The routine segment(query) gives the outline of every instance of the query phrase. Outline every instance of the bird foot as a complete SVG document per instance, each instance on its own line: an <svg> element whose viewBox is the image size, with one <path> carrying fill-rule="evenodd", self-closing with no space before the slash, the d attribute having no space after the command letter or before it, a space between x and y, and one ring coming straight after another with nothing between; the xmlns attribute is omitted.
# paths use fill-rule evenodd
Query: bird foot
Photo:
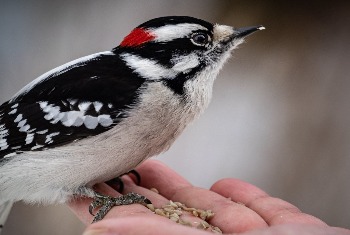
<svg viewBox="0 0 350 235"><path fill-rule="evenodd" d="M93 202L90 204L89 209L89 213L94 216L93 223L103 219L108 212L115 206L125 205L136 204L140 204L144 205L151 204L151 201L144 196L141 195L136 193L131 192L131 193L117 197L106 196L101 194L96 193L95 197L93 198ZM96 215L92 213L94 209L98 208L99 207L100 207Z"/></svg>

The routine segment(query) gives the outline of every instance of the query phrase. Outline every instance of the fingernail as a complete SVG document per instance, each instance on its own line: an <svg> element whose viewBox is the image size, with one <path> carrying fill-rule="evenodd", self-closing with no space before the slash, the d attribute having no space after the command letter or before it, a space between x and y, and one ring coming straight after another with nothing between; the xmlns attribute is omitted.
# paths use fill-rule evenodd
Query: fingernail
<svg viewBox="0 0 350 235"><path fill-rule="evenodd" d="M119 234L113 233L112 232L105 230L107 229L88 229L90 230L86 230L83 234L84 235L117 235Z"/></svg>

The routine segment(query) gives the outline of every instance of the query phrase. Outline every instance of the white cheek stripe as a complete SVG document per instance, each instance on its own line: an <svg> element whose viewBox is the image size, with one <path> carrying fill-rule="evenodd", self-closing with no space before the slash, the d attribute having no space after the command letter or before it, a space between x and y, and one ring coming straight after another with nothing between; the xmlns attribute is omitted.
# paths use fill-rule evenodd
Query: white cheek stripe
<svg viewBox="0 0 350 235"><path fill-rule="evenodd" d="M183 73L188 73L192 69L198 66L200 62L198 56L194 53L184 56L178 56L176 59L172 60L173 65L172 68L167 68L157 63L157 61L145 58L135 55L128 53L122 53L121 58L127 63L125 64L142 77L146 79L152 80L165 79L174 79L178 74Z"/></svg>
<svg viewBox="0 0 350 235"><path fill-rule="evenodd" d="M179 23L181 24L172 25L168 25L153 29L150 30L152 35L155 35L155 40L153 41L160 42L164 42L171 41L175 39L187 37L194 31L199 30L205 30L207 31L208 29L200 25L196 24L184 23Z"/></svg>
<svg viewBox="0 0 350 235"><path fill-rule="evenodd" d="M61 74L75 67L81 66L82 64L87 62L101 55L112 55L114 54L110 51L107 51L103 52L97 53L80 58L77 59L62 65L51 70L43 74L35 79L24 87L14 95L10 101L11 102L16 99L19 95L24 94L25 94L29 91L36 85L48 79L48 77L52 76L56 76Z"/></svg>
<svg viewBox="0 0 350 235"><path fill-rule="evenodd" d="M128 66L137 73L141 76L146 79L155 80L161 79L162 78L171 79L175 78L178 73L178 72L171 69L165 67L157 63L157 61L140 57L139 56L127 53L123 53L122 55L121 53L121 58L125 61L127 66Z"/></svg>
<svg viewBox="0 0 350 235"><path fill-rule="evenodd" d="M190 70L198 66L200 62L199 61L198 55L194 53L191 53L191 54L184 56L179 56L172 60L173 65L174 64L172 68L176 71L179 72L187 73L191 71Z"/></svg>

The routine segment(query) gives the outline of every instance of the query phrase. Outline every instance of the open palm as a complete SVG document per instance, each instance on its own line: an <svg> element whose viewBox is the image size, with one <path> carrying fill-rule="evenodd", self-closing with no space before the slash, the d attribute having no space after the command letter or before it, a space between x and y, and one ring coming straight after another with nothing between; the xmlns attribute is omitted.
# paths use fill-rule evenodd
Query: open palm
<svg viewBox="0 0 350 235"><path fill-rule="evenodd" d="M236 179L225 179L217 181L209 190L196 187L162 163L154 160L148 160L137 168L142 177L141 186L136 185L129 177L122 177L125 184L124 193L135 192L143 195L150 199L155 207L159 208L169 203L169 200L183 203L187 206L207 210L211 210L216 214L207 222L218 227L226 234L296 234L350 234L350 230L331 227L316 217L303 213L296 207L280 199L271 197L260 189L252 185ZM113 208L102 221L89 225L84 235L111 234L159 234L176 235L180 234L199 235L211 234L209 232L181 225L161 216L157 215L142 205L135 204L126 206L118 206ZM89 213L87 208L92 200L82 198L71 202L69 206L84 223L90 224L93 218ZM100 184L95 187L99 192L113 196L121 195L107 184ZM182 219L195 225L200 223L200 218L184 213ZM160 193L154 192L149 188L156 188Z"/></svg>

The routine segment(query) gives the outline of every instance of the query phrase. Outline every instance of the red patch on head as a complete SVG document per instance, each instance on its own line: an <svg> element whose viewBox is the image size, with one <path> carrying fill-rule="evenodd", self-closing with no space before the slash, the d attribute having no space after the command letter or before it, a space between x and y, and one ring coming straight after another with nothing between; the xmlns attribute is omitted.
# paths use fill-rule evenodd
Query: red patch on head
<svg viewBox="0 0 350 235"><path fill-rule="evenodd" d="M136 28L128 35L124 38L120 45L120 46L125 47L135 47L152 40L156 37L146 30L141 28Z"/></svg>

